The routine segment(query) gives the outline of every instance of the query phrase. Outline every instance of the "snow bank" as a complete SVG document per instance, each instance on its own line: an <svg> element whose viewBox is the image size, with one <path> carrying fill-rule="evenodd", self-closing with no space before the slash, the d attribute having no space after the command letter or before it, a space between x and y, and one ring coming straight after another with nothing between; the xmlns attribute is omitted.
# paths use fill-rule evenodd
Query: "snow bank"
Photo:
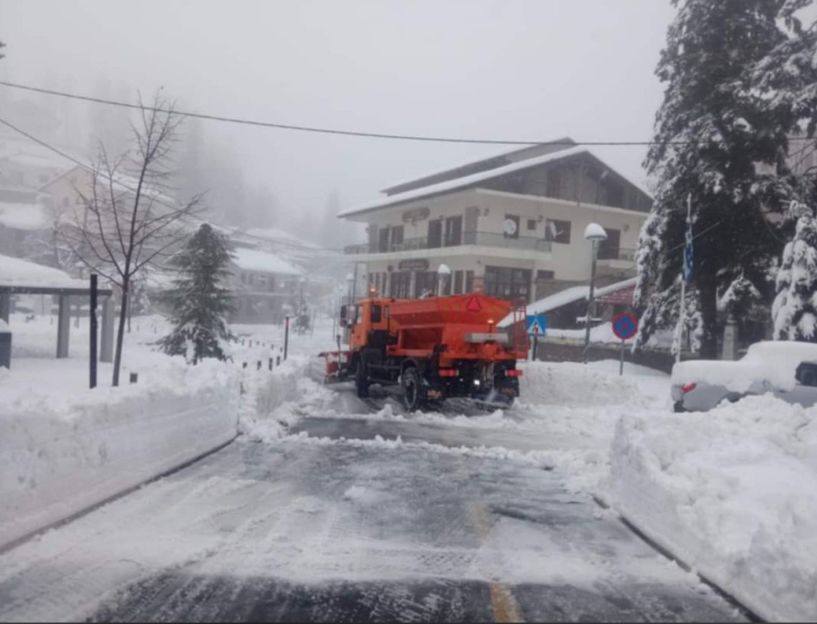
<svg viewBox="0 0 817 624"><path fill-rule="evenodd" d="M613 505L644 531L768 620L817 620L817 458L817 409L789 405L768 395L747 398L706 413L626 416L618 423L613 444L609 495Z"/></svg>
<svg viewBox="0 0 817 624"><path fill-rule="evenodd" d="M564 362L554 363L536 361L522 363L523 375L520 380L520 404L543 405L600 406L637 402L641 400L640 386L631 375L618 376L617 369L614 374L591 365ZM633 369L627 370L628 365L624 365L628 373Z"/></svg>
<svg viewBox="0 0 817 624"><path fill-rule="evenodd" d="M316 359L306 356L294 356L283 362L270 373L266 370L245 372L242 377L243 390L250 394L249 400L245 400L241 415L240 424L241 431L254 439L270 442L279 439L287 435L288 429L304 416L308 415L333 414L333 407L337 402L337 394L314 379L315 374L313 370L316 364L321 365Z"/></svg>
<svg viewBox="0 0 817 624"><path fill-rule="evenodd" d="M209 360L189 368L178 358L163 358L161 372L136 385L76 391L60 395L32 392L14 393L14 372L3 368L0 378L3 399L0 410L0 546L87 508L211 450L233 438L237 433L238 385L235 367Z"/></svg>

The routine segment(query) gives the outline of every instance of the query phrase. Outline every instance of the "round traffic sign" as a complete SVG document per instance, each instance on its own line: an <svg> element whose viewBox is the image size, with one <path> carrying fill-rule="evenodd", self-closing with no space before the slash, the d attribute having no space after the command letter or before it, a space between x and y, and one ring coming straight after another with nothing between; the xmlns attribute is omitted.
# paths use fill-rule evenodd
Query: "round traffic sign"
<svg viewBox="0 0 817 624"><path fill-rule="evenodd" d="M626 340L633 337L637 333L638 327L638 320L634 313L628 312L623 312L613 317L612 324L613 333L621 340Z"/></svg>

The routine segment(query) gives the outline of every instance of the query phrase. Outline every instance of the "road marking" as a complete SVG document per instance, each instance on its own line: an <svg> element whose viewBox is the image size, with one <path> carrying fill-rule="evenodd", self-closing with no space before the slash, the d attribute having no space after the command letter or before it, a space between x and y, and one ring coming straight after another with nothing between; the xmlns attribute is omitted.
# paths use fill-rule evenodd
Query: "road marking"
<svg viewBox="0 0 817 624"><path fill-rule="evenodd" d="M501 582L491 581L489 587L492 608L495 622L503 624L523 621L520 614L517 603L509 586ZM481 504L472 503L467 507L471 523L481 542L485 542L490 530L490 524L486 510Z"/></svg>

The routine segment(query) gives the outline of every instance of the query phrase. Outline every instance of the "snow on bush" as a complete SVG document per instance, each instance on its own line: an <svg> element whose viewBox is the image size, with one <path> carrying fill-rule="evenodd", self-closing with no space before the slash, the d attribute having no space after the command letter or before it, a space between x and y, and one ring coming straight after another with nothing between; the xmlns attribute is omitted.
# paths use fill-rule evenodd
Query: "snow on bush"
<svg viewBox="0 0 817 624"><path fill-rule="evenodd" d="M13 386L4 396L0 419L0 546L76 513L190 460L232 439L237 433L238 401L238 384L235 367L213 361L202 362L197 367L188 367L179 359L162 358L161 374L156 374L135 385L60 393L30 392L14 394ZM14 371L3 370L0 387L14 380Z"/></svg>
<svg viewBox="0 0 817 624"><path fill-rule="evenodd" d="M613 445L610 490L611 502L635 524L703 574L727 589L745 604L768 620L817 620L817 432L817 409L789 405L767 395L748 398L706 413L625 416L618 423Z"/></svg>

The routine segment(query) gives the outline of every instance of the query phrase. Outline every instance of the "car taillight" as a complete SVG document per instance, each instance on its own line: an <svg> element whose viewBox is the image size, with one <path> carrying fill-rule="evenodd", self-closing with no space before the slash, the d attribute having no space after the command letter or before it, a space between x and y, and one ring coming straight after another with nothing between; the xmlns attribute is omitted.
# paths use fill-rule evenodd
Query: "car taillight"
<svg viewBox="0 0 817 624"><path fill-rule="evenodd" d="M442 368L438 370L440 377L457 377L459 373L457 369L449 368Z"/></svg>
<svg viewBox="0 0 817 624"><path fill-rule="evenodd" d="M681 386L681 393L686 394L696 389L697 385L696 383L688 383Z"/></svg>
<svg viewBox="0 0 817 624"><path fill-rule="evenodd" d="M519 377L523 376L523 371L518 369L508 369L510 370L506 370L506 376L511 377Z"/></svg>

